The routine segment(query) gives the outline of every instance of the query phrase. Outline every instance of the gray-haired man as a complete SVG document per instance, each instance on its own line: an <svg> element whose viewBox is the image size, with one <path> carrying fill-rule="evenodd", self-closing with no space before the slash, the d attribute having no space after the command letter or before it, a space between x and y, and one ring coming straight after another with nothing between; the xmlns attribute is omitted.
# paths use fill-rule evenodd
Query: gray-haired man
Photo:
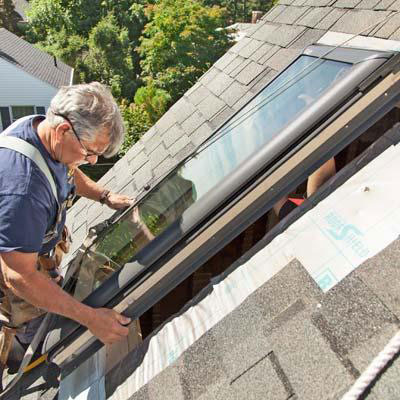
<svg viewBox="0 0 400 400"><path fill-rule="evenodd" d="M20 138L34 146L40 153L50 170L57 188L58 203L45 175L35 162L19 152L9 148L0 147L0 286L3 296L0 309L0 317L3 323L0 338L0 366L4 368L13 337L26 322L46 311L59 314L77 321L86 327L104 343L112 343L127 335L129 319L109 309L93 309L79 302L63 291L48 274L39 271L38 265L53 264L48 255L60 241L65 221L65 210L59 204L65 204L74 188L79 195L104 203L115 210L127 206L132 202L128 197L111 193L87 177L76 167L85 163L96 163L99 155L112 156L117 152L123 140L124 132L122 119L117 105L108 90L97 82L89 84L77 85L61 88L52 101L46 116L30 116L15 122L6 132L6 136Z"/></svg>

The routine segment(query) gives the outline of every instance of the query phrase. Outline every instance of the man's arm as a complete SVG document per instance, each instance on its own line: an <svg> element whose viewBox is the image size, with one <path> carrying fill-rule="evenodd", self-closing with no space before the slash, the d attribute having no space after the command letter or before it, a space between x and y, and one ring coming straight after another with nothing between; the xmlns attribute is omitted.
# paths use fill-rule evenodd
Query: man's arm
<svg viewBox="0 0 400 400"><path fill-rule="evenodd" d="M81 303L65 292L56 284L36 269L37 260L37 253L8 252L10 253L0 253L1 266L6 286L17 296L36 306L49 312L59 314L76 321L85 326L98 338L104 343L109 344L120 340L124 337L128 335L129 331L127 327L123 326L129 323L130 319L119 314L113 310L102 308L95 309Z"/></svg>
<svg viewBox="0 0 400 400"><path fill-rule="evenodd" d="M74 171L74 175L77 194L84 197L91 199L95 201L99 201L102 195L105 190L105 188L92 180L86 175L77 167ZM127 196L114 193L110 193L107 198L107 202L106 203L110 208L115 209L126 207L131 205L133 200Z"/></svg>

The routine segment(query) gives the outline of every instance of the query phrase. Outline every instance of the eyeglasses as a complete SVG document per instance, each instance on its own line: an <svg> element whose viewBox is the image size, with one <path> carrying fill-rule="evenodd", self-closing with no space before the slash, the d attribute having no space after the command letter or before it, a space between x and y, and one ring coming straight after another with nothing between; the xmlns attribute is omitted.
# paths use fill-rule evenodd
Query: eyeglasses
<svg viewBox="0 0 400 400"><path fill-rule="evenodd" d="M98 153L87 149L85 145L83 144L76 131L72 123L69 118L62 114L56 113L54 113L54 115L59 116L63 118L70 124L72 131L74 134L80 145L83 149L85 153L85 159L88 157L96 156L97 157L101 156L104 153Z"/></svg>

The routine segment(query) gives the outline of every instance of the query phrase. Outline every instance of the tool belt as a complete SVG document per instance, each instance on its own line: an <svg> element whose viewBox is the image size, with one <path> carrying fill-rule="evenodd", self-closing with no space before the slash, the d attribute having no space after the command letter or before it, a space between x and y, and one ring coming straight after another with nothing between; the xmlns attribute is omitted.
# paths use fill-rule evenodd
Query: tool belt
<svg viewBox="0 0 400 400"><path fill-rule="evenodd" d="M19 332L23 333L25 324L33 319L45 314L45 311L35 306L16 296L5 284L3 275L0 271L0 288L1 292L0 305L0 320L2 324L2 328L0 332L0 364L4 366L7 361L15 335ZM59 273L59 268L64 254L68 253L71 241L69 233L66 227L64 227L62 238L57 244L50 254L42 255L38 257L38 270L51 279L60 284L62 279Z"/></svg>

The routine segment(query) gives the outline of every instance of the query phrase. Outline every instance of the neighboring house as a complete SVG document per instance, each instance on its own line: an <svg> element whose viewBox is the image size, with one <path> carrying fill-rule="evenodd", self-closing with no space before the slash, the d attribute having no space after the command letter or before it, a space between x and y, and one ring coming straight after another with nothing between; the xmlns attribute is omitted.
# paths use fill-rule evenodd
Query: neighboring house
<svg viewBox="0 0 400 400"><path fill-rule="evenodd" d="M134 284L122 290L130 296L125 305L139 318L144 340L135 350L129 340L120 345L119 358L109 361L110 349L100 352L62 382L58 399L77 398L83 399L148 400L168 399L181 400L235 399L308 400L339 399L400 328L400 247L398 171L400 167L400 110L400 74L399 70L400 24L398 1L340 0L282 0L209 70L100 181L105 187L140 199L138 210L122 215L83 198L68 212L67 222L73 233L72 251L64 266L75 267L72 291L83 299L95 286L97 290L89 299L91 304L104 295L116 304L122 299L114 297L127 280ZM284 195L303 188L309 174L334 154L340 171L278 225L270 220L272 205ZM55 399L59 383L43 379L44 369L38 368L23 379L9 399ZM363 399L400 399L400 362L397 354ZM252 155L210 189L216 174L253 149ZM201 167L191 171L181 168L164 178L213 134L217 134L188 162ZM56 351L55 361L81 339L80 346L92 337L86 332ZM191 224L209 206L216 208L194 228ZM90 236L107 228L90 249ZM313 56L319 66L303 72ZM215 149L216 157L202 158L208 149ZM276 126L276 135L269 143L267 133ZM245 173L253 177L250 183L241 180ZM244 130L233 131L243 122Z"/></svg>
<svg viewBox="0 0 400 400"><path fill-rule="evenodd" d="M35 47L29 43L3 28L0 29L0 132L15 120L23 116L37 113L44 114L49 106L52 98L61 86L72 84L73 76L73 69L67 65Z"/></svg>

